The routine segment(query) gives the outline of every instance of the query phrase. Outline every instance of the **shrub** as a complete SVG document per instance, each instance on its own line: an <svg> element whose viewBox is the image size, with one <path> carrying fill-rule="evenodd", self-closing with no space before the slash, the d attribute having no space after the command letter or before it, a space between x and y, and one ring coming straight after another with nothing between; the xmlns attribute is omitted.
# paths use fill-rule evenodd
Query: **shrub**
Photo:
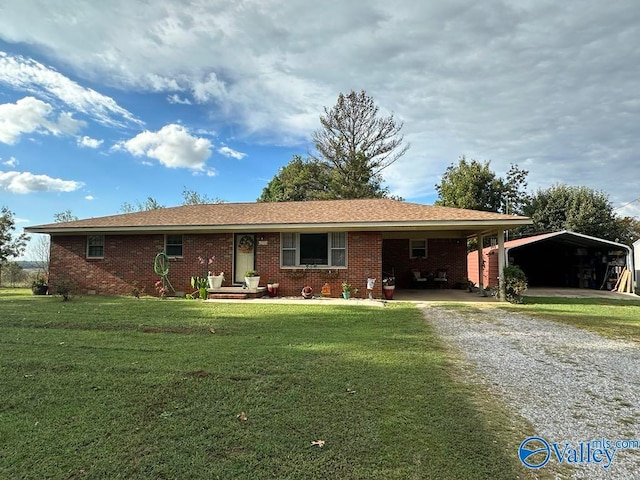
<svg viewBox="0 0 640 480"><path fill-rule="evenodd" d="M77 282L70 280L62 280L56 284L56 293L62 297L62 301L66 301L70 300L77 291Z"/></svg>
<svg viewBox="0 0 640 480"><path fill-rule="evenodd" d="M527 288L527 279L523 271L517 266L508 266L503 269L503 276L506 300L512 303L522 303L522 294Z"/></svg>

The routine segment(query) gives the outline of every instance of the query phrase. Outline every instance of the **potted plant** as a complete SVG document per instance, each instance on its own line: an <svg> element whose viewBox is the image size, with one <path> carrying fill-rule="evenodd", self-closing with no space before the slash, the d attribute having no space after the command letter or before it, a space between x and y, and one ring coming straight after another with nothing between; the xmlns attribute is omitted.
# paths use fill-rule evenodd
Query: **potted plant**
<svg viewBox="0 0 640 480"><path fill-rule="evenodd" d="M350 284L346 282L342 282L342 294L343 298L348 299L353 295L355 295L358 291L358 289L354 287Z"/></svg>
<svg viewBox="0 0 640 480"><path fill-rule="evenodd" d="M32 293L35 295L46 295L48 291L48 286L46 281L44 277L42 276L38 276L32 283Z"/></svg>
<svg viewBox="0 0 640 480"><path fill-rule="evenodd" d="M388 276L383 279L383 293L386 300L390 300L393 299L394 292L395 288L395 277L393 276Z"/></svg>
<svg viewBox="0 0 640 480"><path fill-rule="evenodd" d="M245 283L250 290L257 290L257 289L259 285L260 277L258 272L254 270L248 270L250 271L246 271L244 277Z"/></svg>
<svg viewBox="0 0 640 480"><path fill-rule="evenodd" d="M206 300L208 297L207 286L208 288L208 279L204 277L194 276L191 279L191 286L197 290L201 299Z"/></svg>
<svg viewBox="0 0 640 480"><path fill-rule="evenodd" d="M276 297L278 294L279 283L277 282L268 282L267 285L267 291L269 296L272 297Z"/></svg>
<svg viewBox="0 0 640 480"><path fill-rule="evenodd" d="M212 289L219 289L222 285L225 279L224 274L225 273L221 271L219 275L215 275L214 271L210 271L208 277L207 276L209 288Z"/></svg>

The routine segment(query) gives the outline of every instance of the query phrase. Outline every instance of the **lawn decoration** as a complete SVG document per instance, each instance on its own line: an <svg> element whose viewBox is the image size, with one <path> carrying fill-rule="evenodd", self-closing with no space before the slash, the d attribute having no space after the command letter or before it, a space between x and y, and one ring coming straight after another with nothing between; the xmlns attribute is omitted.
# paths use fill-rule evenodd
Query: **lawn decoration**
<svg viewBox="0 0 640 480"><path fill-rule="evenodd" d="M161 277L161 285L159 290L160 294L164 297L169 291L175 292L168 278L169 269L170 265L168 256L163 252L156 254L154 262L154 272Z"/></svg>

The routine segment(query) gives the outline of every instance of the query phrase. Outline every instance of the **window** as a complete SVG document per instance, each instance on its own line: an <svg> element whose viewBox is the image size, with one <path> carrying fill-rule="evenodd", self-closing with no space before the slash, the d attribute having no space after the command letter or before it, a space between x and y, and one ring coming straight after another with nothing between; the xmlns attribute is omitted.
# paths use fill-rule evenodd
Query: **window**
<svg viewBox="0 0 640 480"><path fill-rule="evenodd" d="M284 233L281 238L282 252L281 256L281 260L282 266L296 266L296 233Z"/></svg>
<svg viewBox="0 0 640 480"><path fill-rule="evenodd" d="M104 258L104 235L91 235L87 237L87 258Z"/></svg>
<svg viewBox="0 0 640 480"><path fill-rule="evenodd" d="M172 257L182 257L183 253L183 235L166 235L165 240L165 252L167 256Z"/></svg>
<svg viewBox="0 0 640 480"><path fill-rule="evenodd" d="M411 258L427 258L427 239L410 239L410 254Z"/></svg>
<svg viewBox="0 0 640 480"><path fill-rule="evenodd" d="M334 232L332 233L283 233L281 236L281 265L285 267L308 266L306 265L323 266L342 267L346 266L346 232Z"/></svg>

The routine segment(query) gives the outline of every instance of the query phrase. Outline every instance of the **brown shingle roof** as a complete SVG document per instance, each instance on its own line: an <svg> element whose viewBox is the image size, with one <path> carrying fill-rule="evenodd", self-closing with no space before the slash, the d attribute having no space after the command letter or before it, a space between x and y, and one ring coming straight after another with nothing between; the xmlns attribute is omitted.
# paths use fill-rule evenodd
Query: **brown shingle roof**
<svg viewBox="0 0 640 480"><path fill-rule="evenodd" d="M428 225L459 224L504 224L508 227L531 223L527 218L496 213L417 204L388 199L360 199L295 202L263 203L230 203L181 206L141 212L86 219L70 222L49 224L29 227L29 231L47 233L95 230L111 231L165 229L175 230L182 227L188 230L207 230L234 229L251 227L256 230L280 227L330 226L334 228L359 226L363 228L370 226L391 228L395 226Z"/></svg>

